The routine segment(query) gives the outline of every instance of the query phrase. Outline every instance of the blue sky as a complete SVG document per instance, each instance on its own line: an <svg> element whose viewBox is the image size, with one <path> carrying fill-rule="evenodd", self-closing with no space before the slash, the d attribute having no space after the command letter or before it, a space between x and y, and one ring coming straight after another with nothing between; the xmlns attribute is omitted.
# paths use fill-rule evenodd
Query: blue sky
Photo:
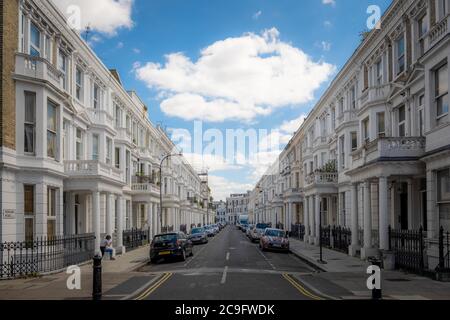
<svg viewBox="0 0 450 320"><path fill-rule="evenodd" d="M378 5L384 13L391 0L227 0L100 0L105 7L97 9L114 8L114 13L82 18L95 29L88 38L91 46L107 66L119 70L125 88L135 90L148 106L151 120L156 124L160 123L167 128L181 128L193 132L193 119L202 120L204 129L215 128L221 130L241 128L268 129L280 129L281 146L301 122L301 116L308 113L338 71L346 62L360 42L359 33L367 28L366 23L369 16L366 12L369 5ZM232 165L217 165L217 161L206 161L204 165L210 169L211 181L214 195L219 199L232 192L240 192L252 187L264 170L264 164ZM53 0L62 5L72 2L81 5L82 13L95 12L92 1ZM270 56L282 56L278 62L271 63ZM256 46L259 50L256 61L251 53ZM169 60L167 55L172 55L172 68L165 65ZM305 65L306 69L301 72L289 72ZM221 88L221 74L225 79ZM271 158L276 154L265 155ZM197 156L194 161L200 161Z"/></svg>

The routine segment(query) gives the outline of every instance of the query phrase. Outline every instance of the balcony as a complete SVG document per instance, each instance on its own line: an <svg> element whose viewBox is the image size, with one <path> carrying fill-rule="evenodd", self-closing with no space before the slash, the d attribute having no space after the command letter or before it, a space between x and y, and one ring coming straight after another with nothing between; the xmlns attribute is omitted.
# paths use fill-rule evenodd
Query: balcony
<svg viewBox="0 0 450 320"><path fill-rule="evenodd" d="M150 183L133 183L131 188L134 193L145 194L157 194L159 195L160 190L158 186L156 184Z"/></svg>
<svg viewBox="0 0 450 320"><path fill-rule="evenodd" d="M112 128L114 128L114 118L107 111L98 109L94 109L90 108L89 110L88 108L88 113L92 122L97 125L101 125L105 126L106 125Z"/></svg>
<svg viewBox="0 0 450 320"><path fill-rule="evenodd" d="M83 161L64 161L65 172L68 176L72 178L91 177L102 177L111 178L117 181L123 181L123 174L122 170L116 168L104 163L94 160L87 160Z"/></svg>
<svg viewBox="0 0 450 320"><path fill-rule="evenodd" d="M447 15L446 17L436 24L429 30L427 38L428 46L427 44L427 49L431 48L440 40L447 35L449 31L448 27L450 18L450 15Z"/></svg>
<svg viewBox="0 0 450 320"><path fill-rule="evenodd" d="M125 128L116 128L117 134L117 140L126 141L132 142L131 141L131 132Z"/></svg>
<svg viewBox="0 0 450 320"><path fill-rule="evenodd" d="M352 153L353 164L357 167L379 159L417 159L421 157L425 154L425 138L421 137L390 137L386 138L380 138L367 144L358 150Z"/></svg>
<svg viewBox="0 0 450 320"><path fill-rule="evenodd" d="M387 84L385 85L374 86L365 90L359 100L359 108L361 109L365 107L369 104L379 102L384 102L388 98L391 88L391 84Z"/></svg>
<svg viewBox="0 0 450 320"><path fill-rule="evenodd" d="M38 80L47 82L51 84L61 91L64 91L64 80L63 73L53 66L48 60L38 57L34 57L26 54L18 53L16 56L15 71L16 75L32 78Z"/></svg>
<svg viewBox="0 0 450 320"><path fill-rule="evenodd" d="M311 174L306 177L305 181L308 186L311 185L328 185L333 184L333 185L338 183L338 173L337 173L316 172Z"/></svg>

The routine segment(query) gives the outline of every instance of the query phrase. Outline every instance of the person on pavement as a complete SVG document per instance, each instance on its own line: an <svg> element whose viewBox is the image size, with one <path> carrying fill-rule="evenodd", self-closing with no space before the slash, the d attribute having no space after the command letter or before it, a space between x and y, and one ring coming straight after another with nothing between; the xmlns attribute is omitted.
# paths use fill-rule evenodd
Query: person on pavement
<svg viewBox="0 0 450 320"><path fill-rule="evenodd" d="M110 254L110 260L115 260L114 256L113 258L114 251L112 247L112 237L109 235L107 235L103 241L101 243L100 249L101 249L102 256L104 256L106 252Z"/></svg>

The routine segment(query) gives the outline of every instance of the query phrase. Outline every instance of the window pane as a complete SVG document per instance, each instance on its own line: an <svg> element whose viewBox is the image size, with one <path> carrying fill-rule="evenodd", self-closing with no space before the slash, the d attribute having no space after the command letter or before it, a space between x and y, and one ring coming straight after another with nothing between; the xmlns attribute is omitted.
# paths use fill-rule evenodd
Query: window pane
<svg viewBox="0 0 450 320"><path fill-rule="evenodd" d="M47 236L50 240L51 239L55 237L56 237L56 221L54 220L47 220Z"/></svg>
<svg viewBox="0 0 450 320"><path fill-rule="evenodd" d="M437 70L436 75L436 96L440 96L448 92L449 87L448 78L448 66L446 65Z"/></svg>
<svg viewBox="0 0 450 320"><path fill-rule="evenodd" d="M25 221L25 241L28 242L32 242L34 239L34 219L30 218L26 218Z"/></svg>
<svg viewBox="0 0 450 320"><path fill-rule="evenodd" d="M47 113L47 129L52 131L55 132L57 131L57 123L56 112L56 108L53 104L49 102L48 104Z"/></svg>
<svg viewBox="0 0 450 320"><path fill-rule="evenodd" d="M51 158L56 158L56 134L49 131L47 133L47 156Z"/></svg>
<svg viewBox="0 0 450 320"><path fill-rule="evenodd" d="M25 124L24 127L24 152L29 153L34 153L35 151L35 129L34 125Z"/></svg>
<svg viewBox="0 0 450 320"><path fill-rule="evenodd" d="M383 113L379 113L378 116L378 133L385 133L385 114Z"/></svg>
<svg viewBox="0 0 450 320"><path fill-rule="evenodd" d="M28 123L35 123L35 118L36 98L36 93L29 92L25 92L25 122Z"/></svg>
<svg viewBox="0 0 450 320"><path fill-rule="evenodd" d="M40 38L41 34L39 30L35 24L33 22L30 27L30 42L35 48L36 49L40 49L41 45L40 46L41 41Z"/></svg>
<svg viewBox="0 0 450 320"><path fill-rule="evenodd" d="M405 107L403 106L399 108L399 122L401 122L405 121L406 117L405 111Z"/></svg>
<svg viewBox="0 0 450 320"><path fill-rule="evenodd" d="M34 186L26 185L24 187L24 213L27 214L33 214L34 212Z"/></svg>
<svg viewBox="0 0 450 320"><path fill-rule="evenodd" d="M438 172L437 176L438 184L438 201L441 202L446 201L450 201L450 171L449 169Z"/></svg>

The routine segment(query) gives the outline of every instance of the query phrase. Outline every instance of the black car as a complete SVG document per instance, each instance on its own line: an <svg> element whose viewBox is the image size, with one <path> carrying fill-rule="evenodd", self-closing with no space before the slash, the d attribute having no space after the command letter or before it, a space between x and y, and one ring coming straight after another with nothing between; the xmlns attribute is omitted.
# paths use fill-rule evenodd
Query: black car
<svg viewBox="0 0 450 320"><path fill-rule="evenodd" d="M156 263L160 259L177 258L184 262L188 256L193 256L193 244L184 233L180 232L172 232L174 233L169 233L157 235L153 238L150 249L150 259L152 263Z"/></svg>

